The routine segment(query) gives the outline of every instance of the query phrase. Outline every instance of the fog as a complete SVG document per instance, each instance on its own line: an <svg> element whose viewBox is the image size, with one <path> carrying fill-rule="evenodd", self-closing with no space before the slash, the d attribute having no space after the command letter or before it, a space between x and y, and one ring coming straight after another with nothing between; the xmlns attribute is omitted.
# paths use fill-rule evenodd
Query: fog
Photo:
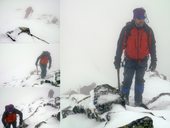
<svg viewBox="0 0 170 128"><path fill-rule="evenodd" d="M157 53L158 63L157 70L161 73L167 75L170 79L170 71L169 69L170 61L167 56L170 55L169 45L170 41L169 31L170 27L170 14L169 16L170 8L169 9L170 2L167 0L127 0L129 1L122 0L116 1L118 0L61 0L60 5L60 19L61 26L60 37L61 45L60 49L61 53L61 77L62 85L61 91L62 93L71 89L75 89L81 86L91 84L89 83L95 82L99 84L107 83L113 86L117 86L117 80L116 71L113 64L117 42L120 32L122 28L126 23L132 19L133 15L133 9L139 7L145 8L149 21L149 25L153 29L157 43L156 42L157 49Z"/></svg>
<svg viewBox="0 0 170 128"><path fill-rule="evenodd" d="M28 44L24 44L18 43L20 44L15 43L13 44L0 44L0 59L1 57L0 66L0 84L2 83L11 81L16 79L20 79L25 77L29 75L31 71L35 70L36 69L35 64L37 58L42 52L43 51L48 51L51 53L52 61L52 66L50 70L50 71L59 69L60 68L59 59L59 45L57 44L52 44L48 46L44 44L39 44L41 43L35 44L32 43Z"/></svg>
<svg viewBox="0 0 170 128"><path fill-rule="evenodd" d="M26 34L22 34L18 37L16 42L12 42L11 40L4 42L0 39L0 84L4 82L8 82L14 79L25 77L32 71L36 69L35 64L35 62L37 58L42 52L43 51L48 51L51 53L52 59L52 65L51 70L56 70L60 68L59 55L59 46L60 48L59 39L59 26L55 24L51 24L47 23L48 19L48 17L47 17L40 19L38 19L42 16L55 16L59 19L59 0L17 0L13 1L9 0L1 0L0 3L0 18L1 16L0 25L0 35L4 34L8 31L14 30L17 27L23 26L31 28L30 29L31 33L51 43L49 45L41 41L31 37ZM27 19L24 19L25 11L25 9L31 5L34 11L32 15Z"/></svg>

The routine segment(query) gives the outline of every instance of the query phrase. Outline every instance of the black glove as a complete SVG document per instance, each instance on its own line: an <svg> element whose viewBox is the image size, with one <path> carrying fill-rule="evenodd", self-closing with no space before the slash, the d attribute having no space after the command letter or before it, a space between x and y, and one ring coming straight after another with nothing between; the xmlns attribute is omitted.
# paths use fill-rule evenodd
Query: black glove
<svg viewBox="0 0 170 128"><path fill-rule="evenodd" d="M156 61L151 61L151 63L149 67L149 68L151 71L155 71L157 65Z"/></svg>
<svg viewBox="0 0 170 128"><path fill-rule="evenodd" d="M51 68L51 64L48 68L49 70Z"/></svg>
<svg viewBox="0 0 170 128"><path fill-rule="evenodd" d="M8 128L9 124L7 123L4 124L5 128Z"/></svg>
<svg viewBox="0 0 170 128"><path fill-rule="evenodd" d="M119 69L120 67L121 59L119 59L116 57L115 56L114 64L116 69Z"/></svg>

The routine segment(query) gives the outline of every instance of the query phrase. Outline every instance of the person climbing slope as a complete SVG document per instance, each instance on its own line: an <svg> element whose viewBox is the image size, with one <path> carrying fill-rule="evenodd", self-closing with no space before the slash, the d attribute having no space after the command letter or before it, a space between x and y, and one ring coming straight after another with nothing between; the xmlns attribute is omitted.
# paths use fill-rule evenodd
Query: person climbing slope
<svg viewBox="0 0 170 128"><path fill-rule="evenodd" d="M47 66L49 62L48 70L49 68L50 70L52 61L50 53L47 51L43 51L41 55L37 58L37 59L35 64L37 68L38 65L38 61L41 69L41 77L43 80L46 76L47 72Z"/></svg>

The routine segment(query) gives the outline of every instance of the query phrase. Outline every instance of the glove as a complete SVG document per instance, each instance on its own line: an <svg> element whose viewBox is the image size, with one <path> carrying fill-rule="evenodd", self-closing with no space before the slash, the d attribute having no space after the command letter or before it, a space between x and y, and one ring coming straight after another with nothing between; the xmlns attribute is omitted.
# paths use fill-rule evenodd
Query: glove
<svg viewBox="0 0 170 128"><path fill-rule="evenodd" d="M50 69L52 67L50 66L47 68Z"/></svg>
<svg viewBox="0 0 170 128"><path fill-rule="evenodd" d="M119 59L116 57L115 56L114 66L115 64L115 69L119 69L120 67L121 59Z"/></svg>
<svg viewBox="0 0 170 128"><path fill-rule="evenodd" d="M3 125L6 127L4 128L8 128L9 124L7 123Z"/></svg>
<svg viewBox="0 0 170 128"><path fill-rule="evenodd" d="M156 61L151 61L151 63L149 67L149 68L151 71L155 71L156 67L157 66Z"/></svg>

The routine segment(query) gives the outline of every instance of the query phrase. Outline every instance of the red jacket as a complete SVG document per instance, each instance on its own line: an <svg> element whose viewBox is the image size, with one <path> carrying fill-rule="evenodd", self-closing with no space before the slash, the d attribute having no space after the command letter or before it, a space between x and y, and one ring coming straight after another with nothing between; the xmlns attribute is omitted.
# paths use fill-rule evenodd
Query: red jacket
<svg viewBox="0 0 170 128"><path fill-rule="evenodd" d="M119 40L118 41L116 55L115 59L117 59L121 60L121 57L124 50L125 57L129 58L130 59L137 60L141 60L150 55L151 56L151 60L155 61L157 60L156 55L156 50L155 41L156 43L152 29L146 24L144 24L144 26L140 28L137 28L134 21L130 21L132 22L127 23L125 27L122 30L120 34Z"/></svg>

